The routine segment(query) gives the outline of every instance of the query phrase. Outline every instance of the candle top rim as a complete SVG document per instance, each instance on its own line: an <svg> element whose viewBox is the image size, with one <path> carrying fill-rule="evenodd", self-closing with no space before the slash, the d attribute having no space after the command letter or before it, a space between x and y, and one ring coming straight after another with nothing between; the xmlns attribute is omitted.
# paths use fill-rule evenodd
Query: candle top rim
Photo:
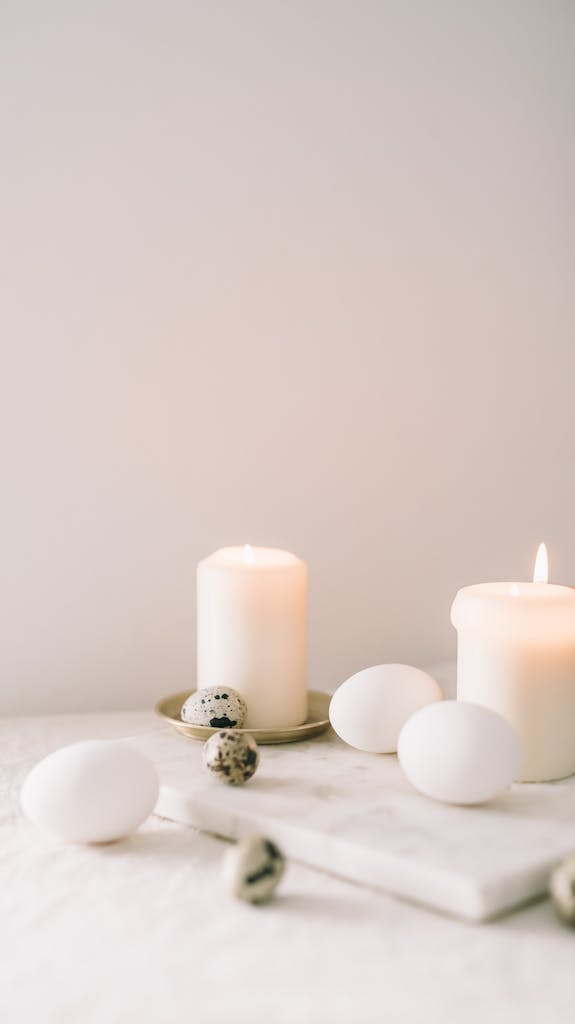
<svg viewBox="0 0 575 1024"><path fill-rule="evenodd" d="M278 569L306 565L298 556L284 549L265 547L257 547L249 545L221 547L205 558L200 564L207 564L215 568L224 568L244 569L248 571L256 569Z"/></svg>
<svg viewBox="0 0 575 1024"><path fill-rule="evenodd" d="M480 599L508 600L512 602L537 601L542 599L546 601L559 600L566 600L575 601L575 588L567 585L549 583L524 581L498 581L475 584L461 588L457 593L476 597Z"/></svg>
<svg viewBox="0 0 575 1024"><path fill-rule="evenodd" d="M508 635L510 639L520 637L525 644L545 642L575 643L575 588L556 584L532 583L526 581L522 583L503 582L478 584L460 589L456 595L451 611L451 621L456 629L469 628L502 637Z"/></svg>

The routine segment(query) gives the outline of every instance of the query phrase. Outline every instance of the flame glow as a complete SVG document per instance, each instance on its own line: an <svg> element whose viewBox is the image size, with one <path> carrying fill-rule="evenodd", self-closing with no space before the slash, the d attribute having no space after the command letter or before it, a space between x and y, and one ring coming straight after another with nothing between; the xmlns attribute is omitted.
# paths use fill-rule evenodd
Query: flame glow
<svg viewBox="0 0 575 1024"><path fill-rule="evenodd" d="M251 545L245 544L243 550L243 558L244 562L251 563L255 563L255 558L253 549Z"/></svg>
<svg viewBox="0 0 575 1024"><path fill-rule="evenodd" d="M535 564L533 578L533 583L548 583L548 559L547 550L545 544L541 543L538 549Z"/></svg>
<svg viewBox="0 0 575 1024"><path fill-rule="evenodd" d="M510 589L510 592L511 596L519 596L520 593L518 585L515 583L513 583Z"/></svg>

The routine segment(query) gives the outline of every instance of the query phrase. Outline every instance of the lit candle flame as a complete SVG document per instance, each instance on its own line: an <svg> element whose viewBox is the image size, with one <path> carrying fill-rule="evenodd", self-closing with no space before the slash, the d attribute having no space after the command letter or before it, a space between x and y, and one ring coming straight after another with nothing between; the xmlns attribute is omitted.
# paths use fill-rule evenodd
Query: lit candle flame
<svg viewBox="0 0 575 1024"><path fill-rule="evenodd" d="M541 543L538 549L535 564L533 578L533 583L548 583L548 559L547 550L545 544Z"/></svg>
<svg viewBox="0 0 575 1024"><path fill-rule="evenodd" d="M254 563L255 560L253 548L250 544L245 544L243 550L243 558L244 562L250 563Z"/></svg>
<svg viewBox="0 0 575 1024"><path fill-rule="evenodd" d="M517 584L513 583L510 589L510 592L511 596L519 596L520 594L519 588Z"/></svg>

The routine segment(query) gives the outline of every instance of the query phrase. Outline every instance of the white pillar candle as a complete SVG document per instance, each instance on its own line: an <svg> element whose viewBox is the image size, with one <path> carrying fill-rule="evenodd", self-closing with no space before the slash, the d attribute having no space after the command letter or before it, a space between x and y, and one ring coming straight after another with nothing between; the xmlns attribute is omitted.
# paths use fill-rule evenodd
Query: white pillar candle
<svg viewBox="0 0 575 1024"><path fill-rule="evenodd" d="M519 735L523 755L518 781L546 781L565 777L575 772L575 589L547 583L546 552L541 545L533 583L488 583L463 588L457 593L451 612L452 621L458 632L458 669L457 698L489 707L507 719Z"/></svg>
<svg viewBox="0 0 575 1024"><path fill-rule="evenodd" d="M307 715L307 565L290 552L267 548L246 547L222 548L198 564L197 573L197 687L202 688L215 685L232 687L242 694L248 706L247 727L277 729L294 727L303 723Z"/></svg>

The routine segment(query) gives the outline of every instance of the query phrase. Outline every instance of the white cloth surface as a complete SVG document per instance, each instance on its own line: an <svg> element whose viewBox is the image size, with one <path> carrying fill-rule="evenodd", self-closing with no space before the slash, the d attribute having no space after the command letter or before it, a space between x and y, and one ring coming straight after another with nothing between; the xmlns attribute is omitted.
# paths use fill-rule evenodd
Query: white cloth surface
<svg viewBox="0 0 575 1024"><path fill-rule="evenodd" d="M87 737L119 737L149 730L158 721L148 712L0 720L0 1018L3 1024L220 1024L225 1022L285 1024L411 1024L461 1021L465 1024L514 1024L572 1024L575 1011L575 934L558 923L547 900L487 926L465 925L291 863L276 900L265 907L251 907L230 900L221 889L219 873L225 842L153 817L128 840L102 847L64 845L42 834L20 816L18 791L29 768L54 748Z"/></svg>

